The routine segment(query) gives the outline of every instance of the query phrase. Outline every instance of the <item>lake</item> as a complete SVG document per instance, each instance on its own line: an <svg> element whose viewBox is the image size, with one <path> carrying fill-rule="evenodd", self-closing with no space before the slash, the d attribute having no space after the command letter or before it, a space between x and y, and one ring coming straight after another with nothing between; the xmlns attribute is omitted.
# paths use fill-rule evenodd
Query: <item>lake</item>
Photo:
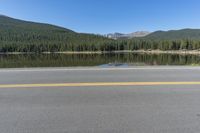
<svg viewBox="0 0 200 133"><path fill-rule="evenodd" d="M8 55L0 55L0 68L14 68L35 67L67 67L88 66L92 66L107 67L112 66L116 67L131 66L136 66L157 65L200 65L200 55L189 55L167 54L138 54L128 53L125 53L121 54L30 54Z"/></svg>

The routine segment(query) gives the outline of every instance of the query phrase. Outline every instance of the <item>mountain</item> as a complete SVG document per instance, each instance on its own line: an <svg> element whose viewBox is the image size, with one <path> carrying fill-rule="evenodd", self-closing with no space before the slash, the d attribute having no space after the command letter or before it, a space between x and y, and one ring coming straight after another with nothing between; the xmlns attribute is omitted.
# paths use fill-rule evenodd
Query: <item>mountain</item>
<svg viewBox="0 0 200 133"><path fill-rule="evenodd" d="M185 39L200 40L200 29L180 29L182 30L177 30L161 31L156 31L151 33L146 31L142 31L134 32L129 34L117 33L112 33L107 35L105 35L109 38L117 40L120 39L126 39L143 38L148 39L165 40L176 40Z"/></svg>
<svg viewBox="0 0 200 133"><path fill-rule="evenodd" d="M136 31L138 32L128 33L130 34L116 33L111 33L106 35L108 38L115 39L115 40L120 39L129 39L137 37L144 37L150 34L150 32L144 31Z"/></svg>
<svg viewBox="0 0 200 133"><path fill-rule="evenodd" d="M0 15L0 24L1 32L5 32L3 31L8 30L6 31L10 30L12 27L12 31L16 30L17 31L25 31L31 33L32 29L33 30L36 32L44 32L51 31L60 32L75 33L74 31L60 27L48 24L39 23L26 21L20 20L5 16L6 15Z"/></svg>
<svg viewBox="0 0 200 133"><path fill-rule="evenodd" d="M124 38L125 36L125 34L119 33L115 32L117 33L110 33L105 36L112 39L116 39L115 40L120 38Z"/></svg>
<svg viewBox="0 0 200 133"><path fill-rule="evenodd" d="M50 51L81 50L90 50L90 45L94 45L97 42L102 42L110 39L98 35L79 33L72 31L72 30L57 26L49 24L38 23L34 22L25 21L8 17L4 15L0 15L0 52L33 52Z"/></svg>
<svg viewBox="0 0 200 133"><path fill-rule="evenodd" d="M188 29L165 31L157 31L152 33L146 32L141 31L128 34L124 34L120 33L109 34L105 37L99 35L79 33L69 29L49 24L40 23L25 21L8 17L0 14L0 53L17 52L32 52L36 53L45 52L51 52L74 51L79 51L77 52L86 51L109 51L132 50L148 50L152 49L157 50L157 49L162 50L195 50L200 49L200 29Z"/></svg>
<svg viewBox="0 0 200 133"><path fill-rule="evenodd" d="M157 31L150 34L145 37L147 39L152 39L167 40L174 40L185 39L200 40L200 29L180 29L182 30L178 30L162 31Z"/></svg>

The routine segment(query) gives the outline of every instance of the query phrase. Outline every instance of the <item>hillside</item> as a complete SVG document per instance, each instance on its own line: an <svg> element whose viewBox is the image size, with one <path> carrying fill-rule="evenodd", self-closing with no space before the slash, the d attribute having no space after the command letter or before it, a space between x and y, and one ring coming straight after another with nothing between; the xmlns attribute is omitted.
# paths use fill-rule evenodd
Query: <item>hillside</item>
<svg viewBox="0 0 200 133"><path fill-rule="evenodd" d="M86 45L87 44L88 46L93 45L97 42L102 42L110 39L108 39L101 36L94 35L90 34L87 34L77 33L71 30L64 28L48 24L39 23L24 21L12 18L6 16L0 15L0 52L31 52L52 51L57 51L74 50L78 50L82 48L82 51L83 50L87 49L87 47L81 48L82 45Z"/></svg>
<svg viewBox="0 0 200 133"><path fill-rule="evenodd" d="M152 39L167 40L172 40L187 39L200 40L200 29L181 29L183 30L178 30L162 31L157 31L150 34L145 37L147 39Z"/></svg>
<svg viewBox="0 0 200 133"><path fill-rule="evenodd" d="M189 29L166 31L160 31L154 32L144 37L137 37L130 39L119 39L115 40L111 39L98 35L78 33L68 29L53 25L26 21L16 19L1 15L0 18L0 53L17 52L32 52L36 53L45 52L53 52L74 51L78 52L85 51L110 51L133 50L186 50L200 50L200 29ZM123 34L117 33L118 36L123 36ZM141 34L141 32L133 34L136 35Z"/></svg>

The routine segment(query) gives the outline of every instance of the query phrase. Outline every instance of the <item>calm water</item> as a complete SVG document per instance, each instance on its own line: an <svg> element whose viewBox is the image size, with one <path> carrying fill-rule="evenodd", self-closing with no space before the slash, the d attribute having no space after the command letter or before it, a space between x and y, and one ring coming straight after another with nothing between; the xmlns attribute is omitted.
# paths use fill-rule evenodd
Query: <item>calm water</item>
<svg viewBox="0 0 200 133"><path fill-rule="evenodd" d="M82 66L98 66L102 67L115 66L119 66L123 67L124 66L155 65L200 65L200 56L198 55L182 55L160 54L133 54L128 53L126 54L78 54L74 55L58 54L41 54L33 55L35 54L29 55L0 55L0 68L12 68L33 67L63 67Z"/></svg>

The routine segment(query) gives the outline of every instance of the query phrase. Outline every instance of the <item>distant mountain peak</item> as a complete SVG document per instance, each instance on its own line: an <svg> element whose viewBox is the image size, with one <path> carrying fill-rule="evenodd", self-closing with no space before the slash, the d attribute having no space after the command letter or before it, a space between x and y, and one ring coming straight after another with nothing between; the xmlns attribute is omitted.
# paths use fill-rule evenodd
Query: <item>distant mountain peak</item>
<svg viewBox="0 0 200 133"><path fill-rule="evenodd" d="M122 39L123 38L128 39L136 37L144 37L150 34L152 32L144 31L137 31L135 32L129 33L127 34L115 32L116 33L112 33L105 35L109 38L116 39Z"/></svg>

